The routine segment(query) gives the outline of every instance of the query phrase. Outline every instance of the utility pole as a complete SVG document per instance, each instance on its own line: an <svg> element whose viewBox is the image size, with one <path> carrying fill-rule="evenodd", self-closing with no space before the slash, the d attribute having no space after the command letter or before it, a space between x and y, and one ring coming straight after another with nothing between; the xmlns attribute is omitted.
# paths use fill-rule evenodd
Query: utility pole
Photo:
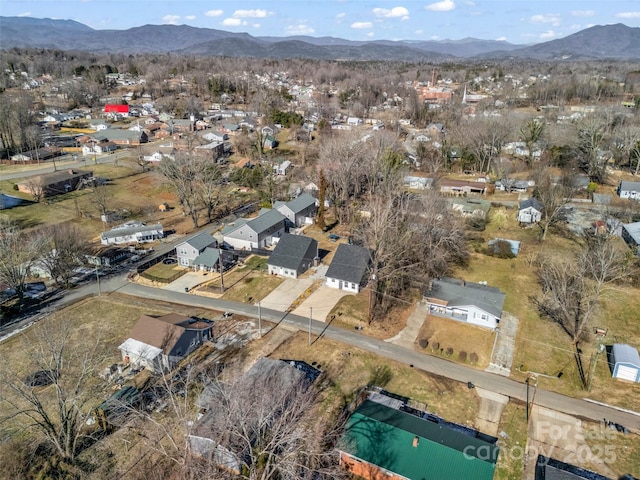
<svg viewBox="0 0 640 480"><path fill-rule="evenodd" d="M223 270L222 252L221 248L218 248L219 258L219 264L221 283L221 293L224 293L225 289L224 287Z"/></svg>
<svg viewBox="0 0 640 480"><path fill-rule="evenodd" d="M528 426L529 420L529 378L528 376L525 382L526 384L526 420Z"/></svg>
<svg viewBox="0 0 640 480"><path fill-rule="evenodd" d="M258 301L258 322L259 334L259 338L263 337L262 336L261 314L261 308L260 301Z"/></svg>
<svg viewBox="0 0 640 480"><path fill-rule="evenodd" d="M604 349L604 345L602 343L598 343L598 346L590 368L589 376L587 384L587 391L591 391L592 384L593 378L595 374L596 367L599 355Z"/></svg>
<svg viewBox="0 0 640 480"><path fill-rule="evenodd" d="M377 293L376 275L372 273L371 280L370 293L369 297L368 320L368 324L371 325L373 317L374 294Z"/></svg>
<svg viewBox="0 0 640 480"><path fill-rule="evenodd" d="M97 282L98 292L98 296L101 296L101 292L100 277L98 273L98 266L96 263L95 270Z"/></svg>
<svg viewBox="0 0 640 480"><path fill-rule="evenodd" d="M308 344L311 345L311 337L312 319L312 307L310 307L309 310L310 310L309 315L309 323L308 340Z"/></svg>

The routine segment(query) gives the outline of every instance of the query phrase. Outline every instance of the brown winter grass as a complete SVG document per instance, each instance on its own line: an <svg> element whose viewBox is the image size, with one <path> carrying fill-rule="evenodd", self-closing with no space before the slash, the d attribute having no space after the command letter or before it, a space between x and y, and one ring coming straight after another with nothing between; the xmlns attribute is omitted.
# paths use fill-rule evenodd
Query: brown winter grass
<svg viewBox="0 0 640 480"><path fill-rule="evenodd" d="M437 356L483 369L489 365L491 352L495 337L495 333L491 330L444 318L428 315L418 335L415 348L419 351L431 355ZM420 339L429 341L425 349L420 346ZM471 354L476 354L479 360L475 363L471 361ZM448 349L452 349L452 355L447 354Z"/></svg>
<svg viewBox="0 0 640 480"><path fill-rule="evenodd" d="M640 398L634 391L633 386L612 379L605 355L599 357L591 392L584 391L579 378L571 338L560 326L540 316L534 303L540 292L532 261L538 254L569 257L579 248L575 241L551 233L543 243L540 239L540 228L520 228L515 220L516 209L493 208L486 230L481 233L485 245L488 240L498 237L521 241L521 251L516 259L498 259L479 252L472 253L468 267L458 270L455 275L470 281L487 281L489 285L500 288L506 295L504 310L515 315L519 321L512 371L512 378L524 381L529 373L540 374L539 385L543 388L578 397L588 397L623 407L640 411ZM637 320L640 309L640 290L629 287L617 287L606 292L601 299L600 307L594 316L589 330L598 325L607 328L609 333L602 341L607 345L622 341L640 348L640 324ZM584 365L588 370L590 359L597 349L597 339L592 336L590 340L582 345ZM518 371L517 367L522 367L523 372Z"/></svg>
<svg viewBox="0 0 640 480"><path fill-rule="evenodd" d="M270 357L275 358L287 358L303 360L325 372L331 382L329 397L335 402L350 402L358 390L371 383L384 387L388 391L407 396L426 405L428 410L448 420L464 424L473 425L478 411L478 400L473 390L469 390L466 385L439 376L431 375L394 361L385 359L371 353L343 345L323 337L309 346L306 333L300 332L279 346Z"/></svg>

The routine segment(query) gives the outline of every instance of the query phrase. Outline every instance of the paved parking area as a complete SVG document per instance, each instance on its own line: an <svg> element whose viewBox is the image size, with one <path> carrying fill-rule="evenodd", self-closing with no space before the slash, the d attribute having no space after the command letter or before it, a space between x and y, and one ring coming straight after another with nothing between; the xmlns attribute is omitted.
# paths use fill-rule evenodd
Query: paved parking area
<svg viewBox="0 0 640 480"><path fill-rule="evenodd" d="M219 275L209 273L206 275L202 272L188 272L166 286L162 287L164 289L184 293L187 287L189 292L195 287L203 283L211 280L217 277Z"/></svg>
<svg viewBox="0 0 640 480"><path fill-rule="evenodd" d="M297 298L305 292L308 288L312 286L313 281L308 279L287 279L260 302L261 307L284 312L292 305Z"/></svg>
<svg viewBox="0 0 640 480"><path fill-rule="evenodd" d="M351 293L346 292L323 285L315 291L292 312L297 315L309 317L310 308L311 308L312 318L314 320L325 322L329 313L335 306L341 298L347 295L351 295Z"/></svg>

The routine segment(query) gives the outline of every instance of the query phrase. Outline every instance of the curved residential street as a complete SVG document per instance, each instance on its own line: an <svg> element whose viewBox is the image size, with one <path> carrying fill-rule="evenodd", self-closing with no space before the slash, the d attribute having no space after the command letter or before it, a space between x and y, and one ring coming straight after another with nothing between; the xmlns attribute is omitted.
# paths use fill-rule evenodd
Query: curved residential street
<svg viewBox="0 0 640 480"><path fill-rule="evenodd" d="M313 320L311 325L312 335L322 335L332 340L381 355L385 357L428 372L462 382L470 381L482 389L521 400L526 402L526 385L506 377L483 371L435 357L426 355L385 341L368 337L357 332L329 325L323 322ZM628 412L612 407L570 397L538 388L535 395L535 404L548 408L595 421L600 421L604 418L613 421L633 430L640 431L640 415L633 412ZM124 294L211 309L222 310L257 318L258 308L252 305L153 288L133 283L129 283L121 287L118 291ZM261 307L261 315L263 319L273 322L282 323L302 331L309 331L309 318L282 312ZM534 390L532 386L530 390L531 397Z"/></svg>

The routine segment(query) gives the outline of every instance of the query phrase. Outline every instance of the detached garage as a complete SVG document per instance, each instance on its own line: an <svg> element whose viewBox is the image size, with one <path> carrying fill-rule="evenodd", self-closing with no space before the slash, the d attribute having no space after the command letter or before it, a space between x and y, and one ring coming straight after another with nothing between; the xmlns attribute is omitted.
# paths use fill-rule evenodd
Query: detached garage
<svg viewBox="0 0 640 480"><path fill-rule="evenodd" d="M640 380L640 356L636 348L626 344L613 344L611 352L611 358L612 374L613 378L621 379L638 383Z"/></svg>

